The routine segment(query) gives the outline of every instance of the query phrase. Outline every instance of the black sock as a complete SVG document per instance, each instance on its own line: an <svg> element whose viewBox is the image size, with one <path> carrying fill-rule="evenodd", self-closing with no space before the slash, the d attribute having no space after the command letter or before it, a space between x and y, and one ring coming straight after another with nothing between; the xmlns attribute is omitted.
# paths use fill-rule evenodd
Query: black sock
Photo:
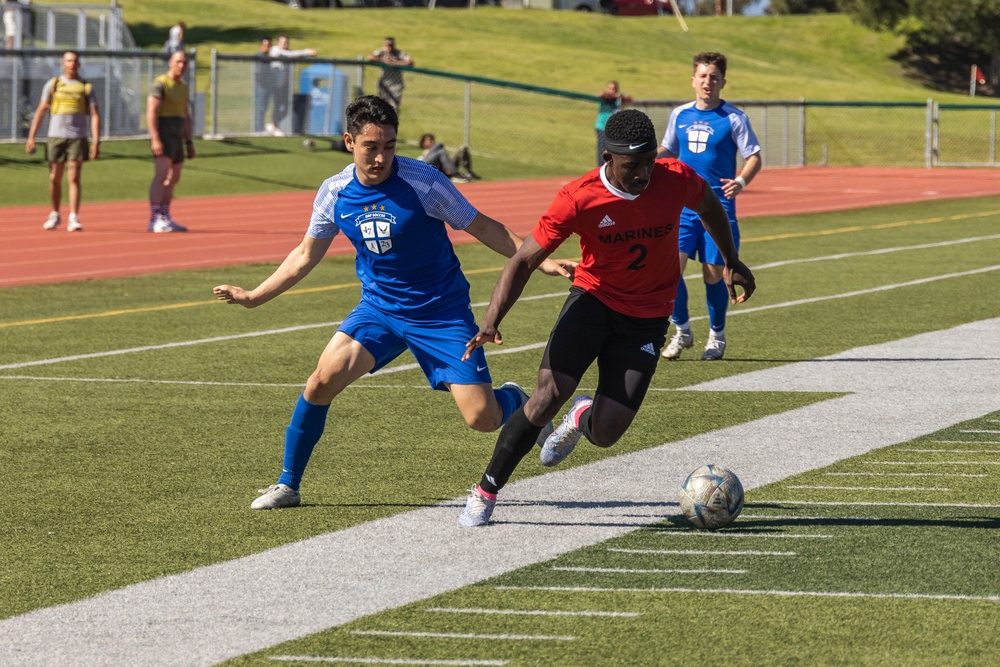
<svg viewBox="0 0 1000 667"><path fill-rule="evenodd" d="M493 456L480 483L480 488L489 493L497 493L507 482L518 464L534 447L541 428L532 424L526 417L522 406L511 415L499 434Z"/></svg>

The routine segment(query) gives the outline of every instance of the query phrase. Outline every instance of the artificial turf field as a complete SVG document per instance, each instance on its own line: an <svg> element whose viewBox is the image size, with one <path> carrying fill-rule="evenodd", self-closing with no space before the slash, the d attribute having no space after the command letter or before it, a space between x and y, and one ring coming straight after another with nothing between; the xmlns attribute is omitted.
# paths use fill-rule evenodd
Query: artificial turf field
<svg viewBox="0 0 1000 667"><path fill-rule="evenodd" d="M698 439L713 443L718 463L739 460L747 443L718 435L811 408L829 419L816 418L816 439L800 431L772 431L818 462L817 469L771 480L756 470L781 471L786 461L752 460L745 515L718 536L691 531L672 504L682 476L665 473L657 486L628 489L628 479L615 493L662 499L651 528L638 520L620 535L457 589L283 643L232 664L277 664L313 659L352 664L673 665L706 658L740 664L990 664L997 652L1000 406L922 432L919 413L897 439L871 435L867 445L876 449L838 462L830 458L821 431L865 447L866 436L884 431L885 403L895 393L924 397L927 415L964 402L977 409L1000 395L998 356L986 334L981 347L960 348L952 328L1000 317L994 297L1000 199L982 198L743 222L743 258L755 271L760 289L748 303L731 311L724 363L704 364L690 354L678 363L662 364L634 427L609 451L583 445L564 466L584 470ZM337 400L303 484L305 508L258 514L247 509L256 489L273 482L281 462L281 432L319 350L359 297L351 258L326 259L299 288L254 311L225 306L210 300L212 285L227 282L252 287L272 271L272 264L6 289L0 295L3 466L13 491L0 499L0 519L8 536L0 570L0 633L7 656L31 664L85 637L74 637L73 607L65 607L65 626L45 638L48 653L15 653L23 636L9 634L28 613L458 500L479 475L494 445L494 434L474 434L463 425L447 395L431 392L404 356L391 371L362 381ZM898 353L871 376L889 388L857 402L855 414L825 409L850 391L840 386L795 387L793 382L764 390L692 389L706 382L736 382L755 373L934 332L940 358L964 363L969 382L947 380L934 359ZM513 380L529 387L566 286L556 279L536 276L504 323L505 353L489 357L495 382ZM500 258L479 246L459 246L481 314L502 264ZM161 619L156 638L185 655L184 641L169 634L211 622L195 617ZM689 275L696 335L702 343L707 327L698 276ZM280 598L257 600L264 623L268 614L295 617L297 602ZM516 481L554 474L530 459L519 468ZM306 583L319 594L342 584L335 571ZM504 505L494 515L500 524L483 532L481 552L503 531ZM461 502L441 511L442 523L454 524ZM916 363L916 370L897 375L892 366ZM193 644L185 664L203 664ZM546 516L544 497L531 510Z"/></svg>

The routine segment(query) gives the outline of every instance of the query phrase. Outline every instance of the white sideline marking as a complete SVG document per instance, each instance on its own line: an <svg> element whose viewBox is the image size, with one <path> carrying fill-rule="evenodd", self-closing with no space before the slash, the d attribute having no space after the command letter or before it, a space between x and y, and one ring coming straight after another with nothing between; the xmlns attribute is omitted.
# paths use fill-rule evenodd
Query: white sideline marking
<svg viewBox="0 0 1000 667"><path fill-rule="evenodd" d="M816 506L873 506L896 507L935 507L958 508L1000 508L1000 504L947 503L921 502L875 502L853 501L811 501L789 500L763 500L755 502L766 504L782 504Z"/></svg>
<svg viewBox="0 0 1000 667"><path fill-rule="evenodd" d="M435 638L480 639L511 640L554 641L575 641L578 637L572 636L530 635L502 634L484 634L462 633L434 632L404 631L360 630L353 630L350 634L361 635L384 636L424 637Z"/></svg>
<svg viewBox="0 0 1000 667"><path fill-rule="evenodd" d="M707 537L724 537L728 538L739 537L768 538L799 538L810 539L831 538L835 536L824 534L802 534L780 533L746 532L730 532L726 531L720 532L699 532L663 531L656 531L656 533L661 535L682 536Z"/></svg>
<svg viewBox="0 0 1000 667"><path fill-rule="evenodd" d="M441 608L436 607L424 609L427 612L506 615L554 616L614 617L637 617L642 614L638 612L598 611L585 610L581 611L551 610L526 610L504 609L462 608Z"/></svg>
<svg viewBox="0 0 1000 667"><path fill-rule="evenodd" d="M581 567L553 566L550 570L561 571L601 573L647 574L746 574L749 570L731 569L640 569L616 568Z"/></svg>
<svg viewBox="0 0 1000 667"><path fill-rule="evenodd" d="M338 325L339 321L246 333L123 349L0 365L0 370L8 370L43 365L166 349L270 335ZM988 267L947 274L838 294L796 300L752 308L743 308L729 312L730 316L816 303L828 300L848 298L930 283L942 280L980 274L1000 270L1000 264ZM488 354L509 354L544 347L548 341L504 350L493 350ZM373 375L414 369L419 367L416 363L395 367L382 369ZM565 296L565 292L531 297L526 297L520 300L534 300L559 296ZM707 316L691 317L691 321L707 319ZM999 431L961 431L972 433L982 432L1000 433ZM472 307L480 307L488 304L479 302Z"/></svg>
<svg viewBox="0 0 1000 667"><path fill-rule="evenodd" d="M309 538L255 554L135 584L82 599L0 620L0 664L65 664L68 655L76 665L178 665L206 667L350 622L367 615L421 601L650 526L658 526L677 507L673 493L690 471L710 460L721 460L738 474L748 490L891 445L903 444L1000 411L1000 317L883 344L853 349L812 361L787 364L688 387L692 391L792 391L836 393L835 398L647 449L608 456L596 462L522 478L506 487L489 528L462 530L455 525L464 497ZM273 603L277 599L295 599L295 612L274 623ZM918 506L960 507L955 504L933 503ZM895 509L901 503L877 503Z"/></svg>
<svg viewBox="0 0 1000 667"><path fill-rule="evenodd" d="M951 488L933 487L864 487L842 486L804 485L790 485L786 488L793 489L822 490L840 490L863 491L935 491L940 492L953 490Z"/></svg>
<svg viewBox="0 0 1000 667"><path fill-rule="evenodd" d="M608 551L620 553L661 555L710 555L733 556L797 556L797 552L775 552L750 550L740 551L718 551L696 550L669 550L647 549L607 548Z"/></svg>
<svg viewBox="0 0 1000 667"><path fill-rule="evenodd" d="M287 656L272 656L270 660L297 662L320 662L374 664L407 665L472 667L480 666L495 667L502 667L509 662L504 660L445 660L423 659L383 658L348 657Z"/></svg>
<svg viewBox="0 0 1000 667"><path fill-rule="evenodd" d="M585 592L636 593L685 593L708 594L753 595L796 597L800 596L813 597L891 599L981 601L1000 602L1000 595L988 595L983 596L948 594L894 593L841 592L825 591L794 591L772 590L734 589L656 588L619 588L585 587L527 586L497 586L497 590L526 590L549 591Z"/></svg>
<svg viewBox="0 0 1000 667"><path fill-rule="evenodd" d="M986 434L1000 434L1000 430L960 430L959 433L966 433L975 434L979 433Z"/></svg>
<svg viewBox="0 0 1000 667"><path fill-rule="evenodd" d="M977 474L963 473L946 473L924 472L828 472L824 475L839 476L874 476L878 477L893 476L934 477L980 478L988 476L984 473Z"/></svg>
<svg viewBox="0 0 1000 667"><path fill-rule="evenodd" d="M897 465L914 466L937 465L968 465L972 466L981 465L1000 465L1000 461L876 461L867 463L871 465Z"/></svg>

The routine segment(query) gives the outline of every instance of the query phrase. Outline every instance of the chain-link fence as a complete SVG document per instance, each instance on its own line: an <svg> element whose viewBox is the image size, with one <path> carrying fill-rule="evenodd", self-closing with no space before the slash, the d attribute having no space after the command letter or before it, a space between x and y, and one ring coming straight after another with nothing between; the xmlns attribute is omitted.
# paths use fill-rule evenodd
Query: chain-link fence
<svg viewBox="0 0 1000 667"><path fill-rule="evenodd" d="M140 51L119 52L78 50L81 63L80 78L91 83L101 116L103 137L134 137L147 135L145 116L146 100L152 79L165 73L167 56L163 53ZM44 86L52 78L61 74L62 50L10 51L8 56L0 56L0 139L20 141L25 138ZM192 51L189 55L189 67L184 80L189 83L196 80L196 56ZM196 117L204 120L203 96L196 95L191 84L193 108L202 110ZM39 128L39 137L47 136L48 117Z"/></svg>
<svg viewBox="0 0 1000 667"><path fill-rule="evenodd" d="M996 116L1000 106L939 104L929 100L925 103L768 101L732 102L747 113L761 143L766 168L814 165L849 166L997 166ZM564 173L578 173L594 166L594 128L598 98L590 95L418 68L403 68L400 139L414 145L422 134L431 133L450 146L469 145L475 155L491 158L515 174L519 165L528 164ZM385 65L358 59L277 59L213 53L207 84L191 89L195 132L211 137L267 135L338 136L344 131L344 107L359 94L376 93ZM125 52L80 50L83 78L93 82L104 119L103 134L107 137L145 136L145 101L151 80L166 70L163 53L140 51ZM0 140L23 140L45 81L60 73L61 51L23 50L0 54ZM649 114L661 137L673 108L689 101L639 100L631 104ZM197 66L192 51L188 80L195 81Z"/></svg>
<svg viewBox="0 0 1000 667"><path fill-rule="evenodd" d="M425 69L405 68L402 72L404 89L399 110L401 120L400 139L415 143L423 133L431 133L449 146L468 145L478 154L514 164L526 162L577 171L591 166L594 139L593 128L598 98L588 95ZM360 60L309 58L285 59L212 53L209 117L206 124L209 134L216 137L261 133L327 136L343 133L345 106L360 94L376 94L378 80L387 66Z"/></svg>
<svg viewBox="0 0 1000 667"><path fill-rule="evenodd" d="M4 18L11 21L15 27L12 44L4 46L9 49L84 49L134 50L136 46L116 0L107 5L81 4L24 4L15 0L3 2Z"/></svg>

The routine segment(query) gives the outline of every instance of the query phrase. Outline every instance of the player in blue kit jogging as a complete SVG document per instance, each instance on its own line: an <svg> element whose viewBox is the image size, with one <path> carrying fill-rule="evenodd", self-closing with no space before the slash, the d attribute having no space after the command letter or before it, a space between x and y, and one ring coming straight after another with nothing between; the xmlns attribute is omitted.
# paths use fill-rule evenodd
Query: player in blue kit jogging
<svg viewBox="0 0 1000 667"><path fill-rule="evenodd" d="M465 231L502 256L511 257L523 241L502 224L476 210L439 170L417 160L395 155L398 118L392 107L379 97L367 96L354 100L346 109L345 145L353 154L353 163L324 182L317 193L308 230L299 246L291 252L274 273L253 290L223 284L213 289L217 299L251 308L273 299L300 281L321 261L336 234L343 233L356 248L356 271L362 285L361 303L346 317L324 350L297 403L286 432L283 469L277 483L267 488L251 505L252 510L299 506L299 485L310 455L322 434L332 399L356 380L387 365L409 348L434 389L450 391L467 425L480 432L494 431L529 398L522 388L510 382L494 390L484 353L463 361L467 340L477 332L467 282L447 233L446 226ZM558 259L538 268L547 274L572 277L575 262Z"/></svg>
<svg viewBox="0 0 1000 667"><path fill-rule="evenodd" d="M745 113L720 98L726 82L727 59L721 53L698 53L693 60L692 85L695 91L695 100L673 110L657 157L675 157L694 169L715 190L728 215L737 249L740 239L735 200L761 169L760 145ZM725 328L729 297L728 290L722 279L724 258L694 211L685 208L681 217L679 242L681 274L691 256L701 260L710 324L710 333L702 356L702 360L718 360L723 357L726 346ZM690 329L687 288L682 276L671 318L677 331L661 354L665 359L678 360L683 350L693 346L694 337ZM743 157L744 163L740 173L736 174L736 152Z"/></svg>

